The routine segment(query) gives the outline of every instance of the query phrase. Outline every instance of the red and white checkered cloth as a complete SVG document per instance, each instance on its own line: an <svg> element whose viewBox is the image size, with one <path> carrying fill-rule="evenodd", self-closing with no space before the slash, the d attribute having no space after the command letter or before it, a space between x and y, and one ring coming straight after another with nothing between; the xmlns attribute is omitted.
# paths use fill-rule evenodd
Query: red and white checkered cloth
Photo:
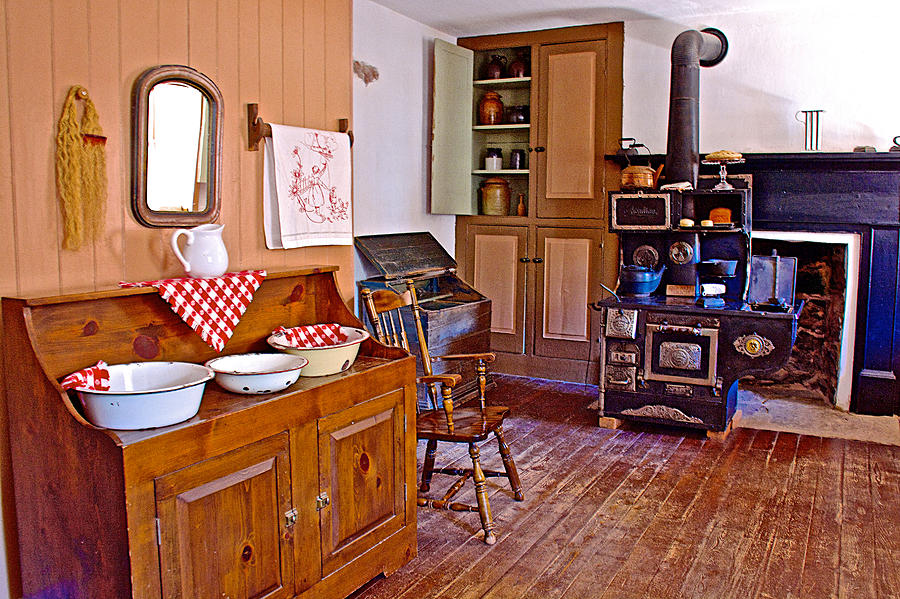
<svg viewBox="0 0 900 599"><path fill-rule="evenodd" d="M348 340L348 336L341 331L341 325L334 323L303 325L287 329L283 327L277 327L273 333L282 334L286 345L297 348L326 347L343 343Z"/></svg>
<svg viewBox="0 0 900 599"><path fill-rule="evenodd" d="M101 360L94 366L77 371L65 377L60 384L63 389L72 389L76 388L101 391L108 391L110 388L110 377L107 363Z"/></svg>
<svg viewBox="0 0 900 599"><path fill-rule="evenodd" d="M135 283L119 282L120 287L141 287L150 286L157 287L161 297L167 301L175 312L211 347L217 351L221 352L253 298L254 294L267 274L265 270L248 270L211 278L176 278Z"/></svg>

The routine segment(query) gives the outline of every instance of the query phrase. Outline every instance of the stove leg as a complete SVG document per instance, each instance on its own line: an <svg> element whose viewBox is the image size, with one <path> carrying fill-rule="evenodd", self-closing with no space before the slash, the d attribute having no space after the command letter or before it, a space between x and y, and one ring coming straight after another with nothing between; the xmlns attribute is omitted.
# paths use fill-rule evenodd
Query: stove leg
<svg viewBox="0 0 900 599"><path fill-rule="evenodd" d="M736 428L741 418L742 412L737 409L724 431L706 431L707 439L719 442L724 442L734 428Z"/></svg>

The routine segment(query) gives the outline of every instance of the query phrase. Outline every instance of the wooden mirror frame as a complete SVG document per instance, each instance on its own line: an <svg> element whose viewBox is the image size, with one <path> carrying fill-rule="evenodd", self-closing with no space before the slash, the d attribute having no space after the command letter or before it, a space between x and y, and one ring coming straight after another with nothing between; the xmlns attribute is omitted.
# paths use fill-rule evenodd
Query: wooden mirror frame
<svg viewBox="0 0 900 599"><path fill-rule="evenodd" d="M147 69L136 79L132 92L132 210L135 217L142 225L150 227L173 227L194 226L215 221L219 216L221 201L223 111L224 104L222 94L212 80L193 68L180 65L163 65ZM147 202L147 179L149 103L149 93L154 86L165 81L184 81L201 91L209 102L210 119L209 170L206 208L199 212L168 212L151 210Z"/></svg>

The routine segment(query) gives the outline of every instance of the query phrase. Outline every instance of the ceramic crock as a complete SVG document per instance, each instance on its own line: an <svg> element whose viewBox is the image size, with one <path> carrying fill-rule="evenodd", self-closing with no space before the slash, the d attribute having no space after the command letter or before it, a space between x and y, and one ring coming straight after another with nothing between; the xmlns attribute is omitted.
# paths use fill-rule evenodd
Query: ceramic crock
<svg viewBox="0 0 900 599"><path fill-rule="evenodd" d="M504 216L509 215L510 203L510 190L508 182L505 179L497 177L492 177L485 180L482 185L482 214L487 215L497 215Z"/></svg>
<svg viewBox="0 0 900 599"><path fill-rule="evenodd" d="M497 125L502 123L504 107L499 93L492 91L487 91L478 104L478 122L482 125Z"/></svg>

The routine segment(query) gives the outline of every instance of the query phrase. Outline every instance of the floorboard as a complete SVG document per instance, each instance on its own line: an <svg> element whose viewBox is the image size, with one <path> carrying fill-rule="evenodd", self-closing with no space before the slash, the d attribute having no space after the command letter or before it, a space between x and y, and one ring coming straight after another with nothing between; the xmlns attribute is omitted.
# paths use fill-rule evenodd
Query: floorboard
<svg viewBox="0 0 900 599"><path fill-rule="evenodd" d="M780 432L738 429L724 441L707 440L693 431L630 425L618 430L600 429L589 405L596 400L596 387L500 375L488 401L512 407L505 430L522 479L526 501L515 502L504 478L491 478L487 483L498 539L492 547L482 543L478 514L419 508L418 557L391 576L372 581L353 595L353 599L459 599L688 598L863 597L900 599L900 447ZM469 458L466 447L438 444L438 462L466 466ZM494 439L480 445L485 468L503 469ZM452 482L452 477L434 475L431 494L440 495ZM471 482L458 496L461 501L475 503ZM424 443L419 443L419 465L423 460Z"/></svg>

